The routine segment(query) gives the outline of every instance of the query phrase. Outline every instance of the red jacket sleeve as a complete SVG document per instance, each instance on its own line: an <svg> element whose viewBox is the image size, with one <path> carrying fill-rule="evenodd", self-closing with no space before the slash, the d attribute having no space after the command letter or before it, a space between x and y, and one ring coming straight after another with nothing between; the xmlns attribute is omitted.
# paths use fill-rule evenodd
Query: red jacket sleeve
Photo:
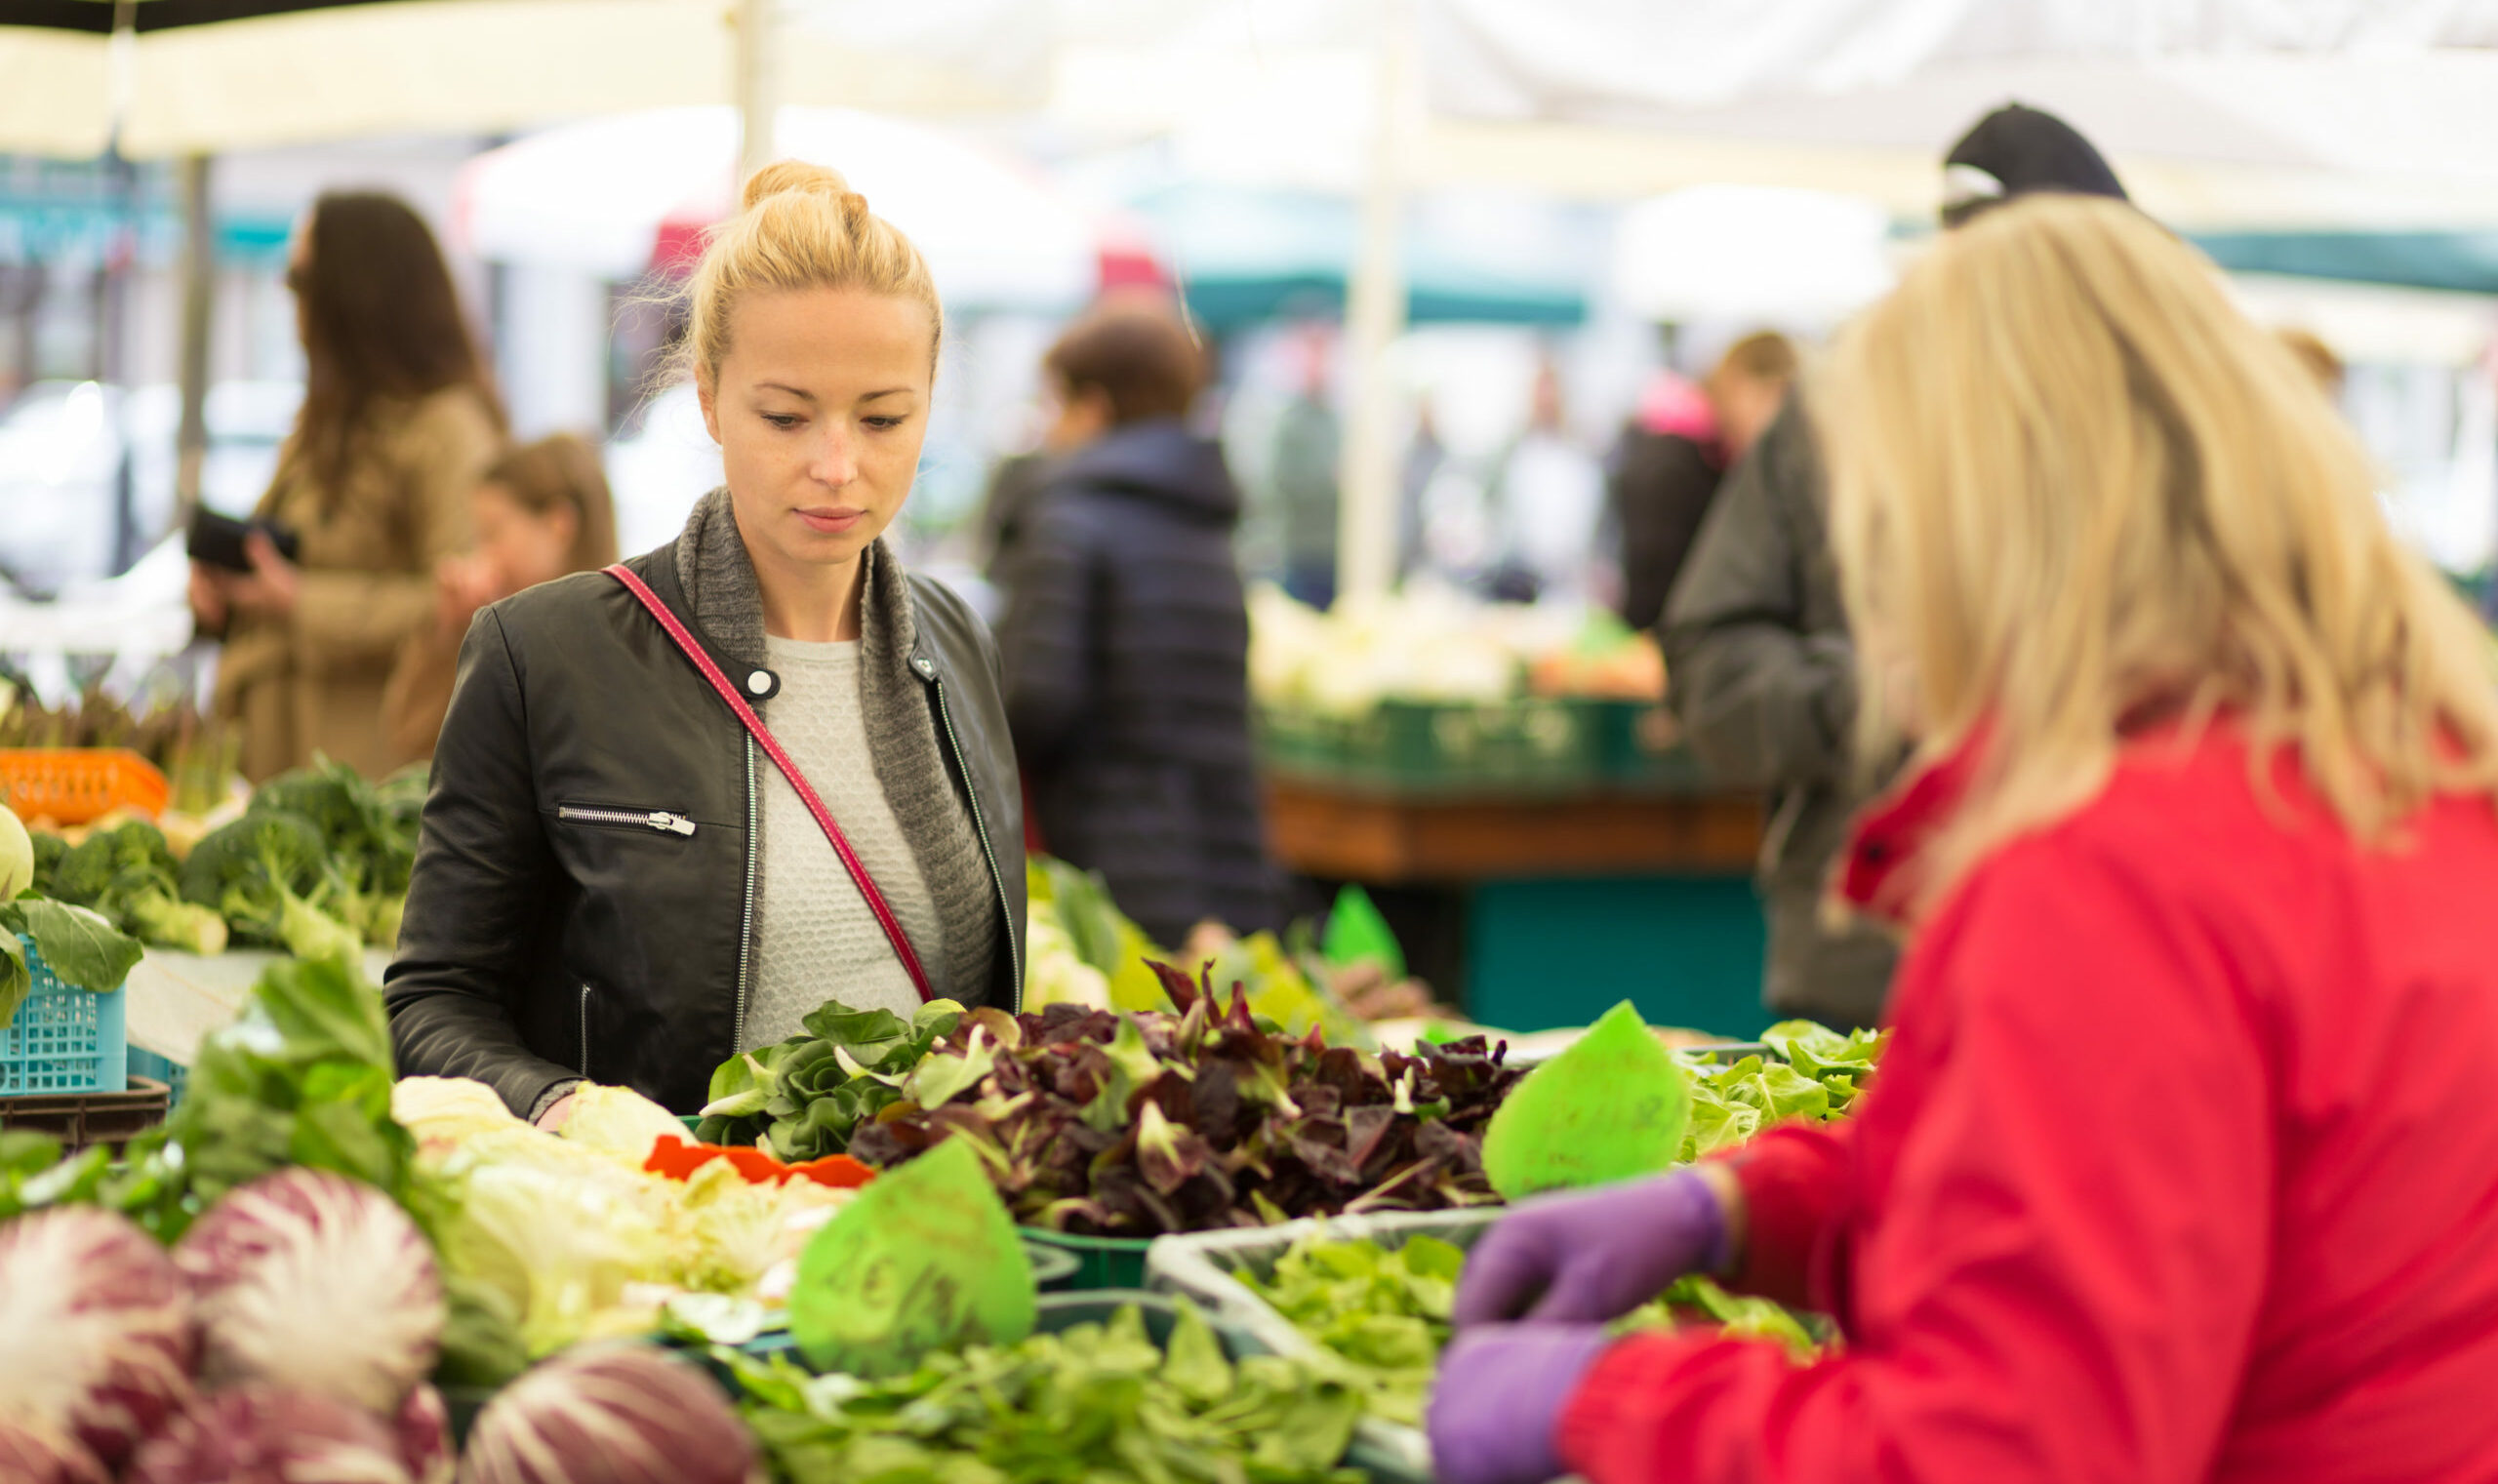
<svg viewBox="0 0 2498 1484"><path fill-rule="evenodd" d="M1740 1268L1724 1284L1732 1290L1768 1298L1794 1307L1821 1307L1827 1303L1811 1288L1818 1249L1834 1231L1833 1214L1842 1188L1856 1123L1847 1121L1832 1124L1787 1124L1769 1131L1719 1158L1735 1176L1746 1199L1745 1249Z"/></svg>
<svg viewBox="0 0 2498 1484"><path fill-rule="evenodd" d="M1849 1232L1851 1344L1833 1357L1799 1367L1767 1344L1677 1334L1624 1341L1595 1365L1566 1410L1558 1435L1565 1461L1594 1483L1909 1480L1929 1484L2180 1484L2204 1477L2237 1390L2267 1273L2276 1152L2262 1046L2216 934L2177 901L2089 846L2051 834L2011 846L1975 874L1904 964L1893 1056L1867 1103L1849 1180L1870 1207Z"/></svg>

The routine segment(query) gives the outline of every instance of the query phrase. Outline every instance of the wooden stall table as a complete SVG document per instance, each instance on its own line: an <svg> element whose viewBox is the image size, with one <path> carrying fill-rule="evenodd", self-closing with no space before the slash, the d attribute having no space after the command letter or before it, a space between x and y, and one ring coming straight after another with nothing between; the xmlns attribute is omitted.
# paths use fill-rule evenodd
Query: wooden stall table
<svg viewBox="0 0 2498 1484"><path fill-rule="evenodd" d="M1382 888L1424 888L1455 895L1463 914L1463 986L1454 986L1472 1020L1520 1031L1587 1023L1621 999L1632 999L1648 1021L1749 1037L1769 1023L1758 1002L1766 934L1750 878L1760 844L1764 813L1755 797L1721 793L1591 791L1529 797L1424 797L1362 784L1270 772L1266 779L1269 832L1278 859L1301 875Z"/></svg>

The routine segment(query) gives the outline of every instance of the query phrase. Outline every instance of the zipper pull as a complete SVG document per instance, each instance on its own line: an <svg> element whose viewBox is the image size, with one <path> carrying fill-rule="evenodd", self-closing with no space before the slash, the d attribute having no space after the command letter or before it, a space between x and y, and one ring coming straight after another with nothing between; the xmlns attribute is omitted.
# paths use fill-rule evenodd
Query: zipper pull
<svg viewBox="0 0 2498 1484"><path fill-rule="evenodd" d="M691 836L697 828L694 822L682 816L663 811L655 811L648 816L647 822L652 828L684 836Z"/></svg>

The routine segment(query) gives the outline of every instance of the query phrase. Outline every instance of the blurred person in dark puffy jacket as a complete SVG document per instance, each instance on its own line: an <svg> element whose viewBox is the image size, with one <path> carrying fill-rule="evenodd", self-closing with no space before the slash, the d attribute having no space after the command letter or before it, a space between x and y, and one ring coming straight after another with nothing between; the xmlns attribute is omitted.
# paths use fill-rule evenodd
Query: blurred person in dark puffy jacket
<svg viewBox="0 0 2498 1484"><path fill-rule="evenodd" d="M1714 499L1669 598L1662 632L1670 678L1668 700L1696 754L1719 783L1766 793L1771 814L1757 871L1770 935L1763 1001L1775 1012L1843 1026L1875 1024L1887 998L1898 950L1886 933L1863 925L1832 926L1821 913L1823 886L1871 782L1853 754L1858 698L1855 652L1828 544L1824 470L1807 411L1792 396ZM1946 156L1943 224L1952 229L2004 201L2041 192L2125 197L2109 164L2081 135L2049 113L2011 104L1982 118Z"/></svg>
<svg viewBox="0 0 2498 1484"><path fill-rule="evenodd" d="M1279 926L1281 886L1267 855L1249 731L1246 675L1248 621L1232 541L1242 501L1216 443L1192 434L1183 421L1205 378L1204 358L1189 331L1160 301L1123 300L1100 306L1067 330L1044 362L1059 412L1048 442L1057 459L1028 506L1004 582L1010 600L998 632L1009 719L1040 835L1052 853L1104 875L1117 902L1160 943L1179 943L1196 923L1213 918L1244 932Z"/></svg>
<svg viewBox="0 0 2498 1484"><path fill-rule="evenodd" d="M1654 629L1727 468L1745 455L1780 410L1798 367L1795 346L1781 333L1762 331L1745 336L1729 346L1699 385L1665 371L1651 383L1615 449L1608 472L1608 496L1621 545L1623 589L1619 612L1633 629Z"/></svg>

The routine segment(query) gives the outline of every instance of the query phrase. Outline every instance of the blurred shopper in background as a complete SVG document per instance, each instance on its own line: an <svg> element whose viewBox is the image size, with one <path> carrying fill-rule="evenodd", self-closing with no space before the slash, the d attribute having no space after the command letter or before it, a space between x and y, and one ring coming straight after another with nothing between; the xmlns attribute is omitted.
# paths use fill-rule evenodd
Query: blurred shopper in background
<svg viewBox="0 0 2498 1484"><path fill-rule="evenodd" d="M378 777L399 759L384 729L383 694L405 642L435 620L435 569L470 543L470 494L504 441L504 415L463 319L443 255L422 218L396 197L334 192L319 198L294 243L288 274L306 364L302 408L256 516L296 532L301 543L293 561L259 534L250 539L251 572L239 574L194 563L188 596L200 632L222 640L214 703L218 714L242 726L242 770L254 782L308 761L317 752Z"/></svg>
<svg viewBox="0 0 2498 1484"><path fill-rule="evenodd" d="M1283 586L1298 601L1322 610L1331 607L1337 592L1340 492L1341 421L1335 405L1331 370L1334 338L1328 328L1313 326L1302 331L1293 351L1299 360L1297 392L1281 414L1274 432L1269 476L1278 508L1284 547Z"/></svg>
<svg viewBox="0 0 2498 1484"><path fill-rule="evenodd" d="M1183 421L1206 379L1202 353L1188 328L1159 301L1123 300L1103 305L1068 328L1044 363L1059 411L1048 442L1059 458L1030 505L1017 556L1006 574L1008 608L999 629L1008 714L1042 840L1055 855L1103 874L1119 904L1159 943L1175 944L1207 918L1245 932L1280 926L1280 883L1266 851L1247 712L1245 598L1231 541L1242 501L1216 443L1193 434Z"/></svg>
<svg viewBox="0 0 2498 1484"><path fill-rule="evenodd" d="M2329 400L2339 400L2348 375L2342 358L2317 334L2304 328L2290 327L2275 332L2283 344L2316 381Z"/></svg>
<svg viewBox="0 0 2498 1484"><path fill-rule="evenodd" d="M384 693L385 727L397 762L430 758L449 703L461 646L477 610L526 588L575 573L598 570L618 560L613 504L597 449L578 435L558 434L508 452L489 467L469 497L475 549L444 560L436 569L436 611L432 622L408 637Z"/></svg>
<svg viewBox="0 0 2498 1484"><path fill-rule="evenodd" d="M1622 552L1622 618L1635 629L1652 630L1663 617L1667 598L1728 467L1746 455L1782 407L1798 366L1795 347L1784 335L1765 331L1745 336L1727 348L1699 387L1668 370L1652 381L1613 455L1607 487Z"/></svg>
<svg viewBox="0 0 2498 1484"><path fill-rule="evenodd" d="M1889 936L1874 929L1827 925L1819 909L1824 881L1882 759L1859 760L1852 742L1858 703L1856 656L1827 542L1823 474L1808 417L1792 396L1713 501L1669 600L1664 630L1671 704L1695 751L1718 782L1766 791L1772 810L1758 870L1770 936L1764 1001L1775 1011L1843 1026L1874 1024L1882 1011L1897 952ZM2078 193L2123 199L2123 189L2097 151L2070 127L2048 114L2015 105L1991 113L1954 146L1946 163L1946 225L1957 224L2005 200L2028 193Z"/></svg>
<svg viewBox="0 0 2498 1484"><path fill-rule="evenodd" d="M2441 576L2404 547L2377 506L2370 460L2293 357L2233 305L2212 263L2138 214L2107 200L2026 201L1946 241L1842 341L1814 395L1833 473L1831 529L1869 671L1916 747L1910 775L1858 827L1836 894L1910 935L1880 1076L1850 1118L1783 1126L1695 1170L1516 1206L1469 1254L1429 1421L1444 1484L1687 1480L1973 1484L2056 1480L2427 1484L2498 1477L2498 1109L2484 1088L2498 1043L2498 708L2482 631ZM1776 1342L1690 1327L1615 1338L1607 1324L1693 1270L1838 1320L1845 1344L1800 1362Z"/></svg>
<svg viewBox="0 0 2498 1484"><path fill-rule="evenodd" d="M1587 599L1596 586L1598 533L1604 514L1603 477L1599 461L1569 426L1559 369L1546 356L1536 367L1527 425L1500 458L1488 495L1500 554L1491 596L1504 601Z"/></svg>

